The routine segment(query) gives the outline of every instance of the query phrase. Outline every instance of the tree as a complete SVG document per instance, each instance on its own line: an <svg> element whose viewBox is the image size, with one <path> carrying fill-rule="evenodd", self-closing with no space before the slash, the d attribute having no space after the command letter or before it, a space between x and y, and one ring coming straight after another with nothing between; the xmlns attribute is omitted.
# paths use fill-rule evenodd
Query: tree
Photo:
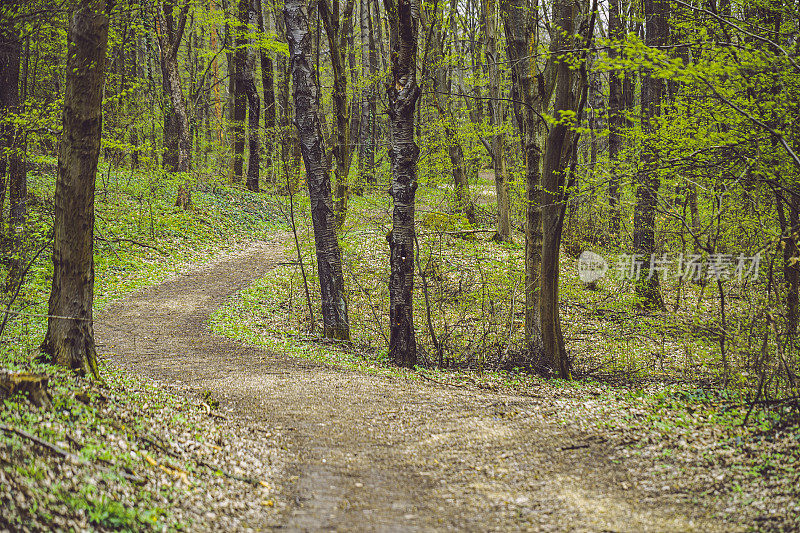
<svg viewBox="0 0 800 533"><path fill-rule="evenodd" d="M414 218L415 196L417 185L416 166L420 151L414 139L414 120L416 104L420 94L416 79L416 56L419 4L414 0L383 0L389 23L391 71L387 90L390 125L390 153L392 173L392 184L390 190L394 205L392 229L387 236L390 249L390 278L389 282L390 298L390 336L389 357L398 366L412 367L417 361L416 342L413 323L414 245L415 239Z"/></svg>
<svg viewBox="0 0 800 533"><path fill-rule="evenodd" d="M475 223L475 215L474 206L469 194L469 187L464 160L464 150L458 137L452 105L449 74L450 70L445 63L445 35L442 4L438 0L433 2L430 15L430 21L426 22L427 32L430 36L432 54L427 54L426 61L430 63L426 66L427 70L432 71L431 100L443 125L445 140L452 169L453 184L457 208L471 223ZM455 20L455 13L451 13L451 21Z"/></svg>
<svg viewBox="0 0 800 533"><path fill-rule="evenodd" d="M8 183L9 205L8 234L16 253L11 256L8 281L8 287L12 285L21 268L19 255L22 250L22 231L27 215L27 183L24 157L25 147L23 129L15 125L13 116L21 111L20 102L20 81L21 51L22 45L17 24L18 11L21 6L16 2L11 2L9 6L2 8L5 12L0 19L0 111L3 121L0 125L0 239L4 240L3 213L6 191L6 183ZM7 244L0 242L3 247Z"/></svg>
<svg viewBox="0 0 800 533"><path fill-rule="evenodd" d="M541 164L543 149L543 132L546 126L542 113L549 105L553 90L553 57L549 56L543 67L539 67L539 30L537 24L539 8L538 1L526 8L527 3L522 0L502 0L501 7L503 14L508 58L511 66L513 107L520 133L526 169L525 181L525 336L527 347L532 359L537 358L541 353L542 346L539 298L539 291L542 244L541 197Z"/></svg>
<svg viewBox="0 0 800 533"><path fill-rule="evenodd" d="M352 32L352 14L356 0L347 0L340 19L339 0L318 0L319 14L328 40L333 76L333 90L332 94L335 136L333 151L336 167L335 173L336 177L335 209L338 226L342 225L346 216L348 201L348 176L353 152L350 142L350 109L347 102L347 74L345 58L348 38Z"/></svg>
<svg viewBox="0 0 800 533"><path fill-rule="evenodd" d="M376 112L376 94L373 78L377 72L378 66L378 61L373 22L371 14L372 0L360 0L360 31L362 54L362 77L365 81L362 91L361 112L359 139L360 148L359 159L359 171L361 183L375 184L376 180L374 171L375 161L377 117Z"/></svg>
<svg viewBox="0 0 800 533"><path fill-rule="evenodd" d="M542 223L543 229L540 309L543 352L541 366L556 373L562 379L570 379L570 365L564 345L559 312L559 257L568 190L566 178L576 170L568 168L570 161L577 161L577 134L574 128L579 125L588 90L585 59L576 51L588 42L593 28L594 14L590 23L585 20L587 6L585 0L554 0L550 53L554 59L555 97L553 113L556 123L552 125L547 135L542 177ZM581 67L581 77L576 76L576 66Z"/></svg>
<svg viewBox="0 0 800 533"><path fill-rule="evenodd" d="M236 29L235 47L233 55L233 105L231 119L231 131L233 139L233 169L232 182L241 183L244 173L245 127L245 122L247 115L247 95L248 77L252 77L252 72L248 68L249 45L247 25L249 16L249 8L250 0L239 0L237 8L238 27Z"/></svg>
<svg viewBox="0 0 800 533"><path fill-rule="evenodd" d="M273 61L268 52L262 47L260 50L260 57L262 76L262 88L264 96L264 114L266 167L272 166L272 152L274 144L274 137L276 133L276 116ZM261 0L257 0L259 31L263 33L270 28L271 14L270 10L265 24L264 10ZM271 178L274 182L274 171Z"/></svg>
<svg viewBox="0 0 800 533"><path fill-rule="evenodd" d="M315 241L322 305L324 337L349 341L350 334L341 260L341 253L336 234L336 222L331 195L331 186L325 161L325 151L318 113L319 91L313 80L312 68L309 59L311 52L311 38L304 0L287 0L284 10L287 40L289 45L295 112L295 121L306 171L306 180L308 184Z"/></svg>
<svg viewBox="0 0 800 533"><path fill-rule="evenodd" d="M483 2L485 13L485 31L486 61L488 69L488 82L489 94L488 107L489 123L493 130L490 153L495 176L495 186L497 198L498 214L498 224L495 239L502 242L508 242L512 240L511 233L509 187L505 155L505 140L503 132L503 122L501 98L501 82L499 68L500 59L497 50L497 2L493 0L486 0Z"/></svg>
<svg viewBox="0 0 800 533"><path fill-rule="evenodd" d="M83 0L69 25L62 136L59 151L55 203L53 258L54 271L48 310L48 327L42 347L45 360L95 378L99 378L93 332L94 260L93 256L95 179L101 142L102 120L102 101L109 23L108 11L112 7L104 0Z"/></svg>
<svg viewBox="0 0 800 533"><path fill-rule="evenodd" d="M619 164L622 148L622 131L624 124L624 118L622 114L624 106L623 93L623 82L618 71L611 71L609 78L609 128L608 141L609 157L611 165L611 175L609 184L610 230L612 237L617 238L619 233L620 217L620 171ZM619 57L619 50L620 42L623 37L622 14L622 0L609 0L609 37L612 42L609 51L609 56L612 62Z"/></svg>
<svg viewBox="0 0 800 533"><path fill-rule="evenodd" d="M175 21L173 0L162 0L156 8L156 18L163 89L169 100L169 106L165 117L164 140L165 149L163 165L166 170L172 172L188 172L191 164L192 139L190 133L189 120L184 101L177 58L185 28L190 2L186 0Z"/></svg>
<svg viewBox="0 0 800 533"><path fill-rule="evenodd" d="M657 128L657 117L661 114L661 110L664 81L651 73L642 79L642 128L647 136L642 155L642 169L637 173L636 202L634 217L634 252L648 264L655 251L655 221L658 190L660 182L658 176L658 151L652 138ZM653 48L666 45L668 35L667 4L668 0L645 0L645 44ZM642 305L649 308L664 309L664 305L660 291L658 274L642 267L639 277L636 281L636 293L642 300Z"/></svg>
<svg viewBox="0 0 800 533"><path fill-rule="evenodd" d="M245 60L242 66L243 70L237 78L237 84L242 83L242 90L246 96L247 102L248 124L248 162L246 186L249 190L259 192L260 154L260 103L255 81L255 71L256 53L252 40L249 36L257 27L257 18L258 0L242 0L239 6L241 19L247 23L241 30L247 34L245 51Z"/></svg>

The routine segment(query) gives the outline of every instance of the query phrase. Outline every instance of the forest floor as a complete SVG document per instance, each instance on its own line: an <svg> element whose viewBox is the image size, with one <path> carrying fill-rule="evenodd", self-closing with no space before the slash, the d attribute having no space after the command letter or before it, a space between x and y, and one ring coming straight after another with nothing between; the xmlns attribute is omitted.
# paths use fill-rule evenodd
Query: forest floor
<svg viewBox="0 0 800 533"><path fill-rule="evenodd" d="M226 507L200 491L188 490L177 505L193 509L191 530L252 529L371 531L459 530L482 531L726 531L790 528L796 514L785 496L744 494L756 507L741 505L742 495L724 460L703 457L703 442L720 437L712 433L694 434L682 463L668 458L656 433L632 433L606 427L605 418L620 416L620 408L590 386L499 389L446 385L403 370L382 376L296 358L213 335L209 329L210 315L236 293L284 261L284 234L274 234L273 240L256 243L110 304L98 321L95 332L108 363L180 394L202 398L209 420L227 437L207 451L213 463L238 457L236 471L226 479L238 487ZM260 486L241 485L242 479L261 479ZM688 448L685 439L670 449ZM774 493L786 494L782 485Z"/></svg>

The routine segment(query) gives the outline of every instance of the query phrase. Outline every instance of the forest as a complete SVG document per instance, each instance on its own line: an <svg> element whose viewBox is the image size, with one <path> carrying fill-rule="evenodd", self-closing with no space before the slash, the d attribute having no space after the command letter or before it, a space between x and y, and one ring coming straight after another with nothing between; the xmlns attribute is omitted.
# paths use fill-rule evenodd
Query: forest
<svg viewBox="0 0 800 533"><path fill-rule="evenodd" d="M774 0L4 0L0 12L0 531L143 530L796 531L800 526L800 19L800 3Z"/></svg>

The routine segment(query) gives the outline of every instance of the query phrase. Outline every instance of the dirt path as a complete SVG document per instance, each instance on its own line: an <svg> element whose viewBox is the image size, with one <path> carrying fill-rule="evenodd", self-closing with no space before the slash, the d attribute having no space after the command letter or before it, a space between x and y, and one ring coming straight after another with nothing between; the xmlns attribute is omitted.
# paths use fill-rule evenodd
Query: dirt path
<svg viewBox="0 0 800 533"><path fill-rule="evenodd" d="M602 442L559 423L558 406L547 400L448 387L400 378L378 377L270 353L211 335L207 325L210 314L238 290L264 275L281 260L281 242L259 243L112 304L97 327L97 337L114 361L130 371L196 391L211 390L245 427L274 428L297 461L295 472L282 482L289 502L279 524L254 525L296 531L408 531L451 530L490 531L706 531L730 528L705 519L701 508L687 504L687 495L641 493L628 487L635 487L634 465L616 464Z"/></svg>

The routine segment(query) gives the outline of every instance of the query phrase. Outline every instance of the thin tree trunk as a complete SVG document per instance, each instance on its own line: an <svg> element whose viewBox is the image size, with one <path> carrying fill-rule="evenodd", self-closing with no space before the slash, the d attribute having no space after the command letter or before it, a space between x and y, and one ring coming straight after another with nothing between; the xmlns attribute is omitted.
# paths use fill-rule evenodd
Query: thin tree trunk
<svg viewBox="0 0 800 533"><path fill-rule="evenodd" d="M609 200L610 212L610 231L612 238L619 240L620 222L620 160L623 140L621 132L624 125L624 120L622 113L624 108L623 83L616 71L612 70L610 74L609 87L609 131L608 140L610 167ZM609 56L612 61L619 57L619 51L620 41L623 37L622 12L622 0L609 0L609 36L613 41L609 51Z"/></svg>
<svg viewBox="0 0 800 533"><path fill-rule="evenodd" d="M234 57L234 89L233 112L231 128L233 136L233 183L242 183L244 175L245 129L245 122L247 114L247 77L248 49L247 28L250 0L239 0L237 12L238 16L239 26L236 33Z"/></svg>
<svg viewBox="0 0 800 533"><path fill-rule="evenodd" d="M566 0L555 0L553 4L553 25L550 55L555 58L554 71L556 79L554 117L558 122L551 126L547 136L542 177L542 217L543 231L540 304L543 352L540 366L564 379L570 379L570 365L561 329L559 307L559 261L561 240L566 202L565 180L570 160L577 157L574 131L568 117L580 116L582 111L579 107L579 93L585 98L585 65L581 77L577 83L575 77L575 57L558 51L571 49L587 44L572 37L578 31L587 29L580 24L587 5L582 1Z"/></svg>
<svg viewBox="0 0 800 533"><path fill-rule="evenodd" d="M469 195L469 185L464 163L463 149L459 140L452 111L452 102L449 96L450 90L449 68L445 65L444 56L444 35L443 4L436 2L433 14L432 27L430 31L433 41L431 45L433 53L428 56L430 63L427 67L432 73L433 85L431 99L444 128L445 140L452 169L454 191L457 208L472 224L475 220L474 206Z"/></svg>
<svg viewBox="0 0 800 533"><path fill-rule="evenodd" d="M488 65L488 81L489 91L488 110L490 125L493 131L491 138L491 153L495 179L498 214L498 224L495 239L502 242L511 242L510 211L509 189L504 151L505 147L503 128L502 106L500 99L501 94L499 66L499 57L497 51L497 5L495 0L485 0L484 4L485 14L485 23L486 61Z"/></svg>
<svg viewBox="0 0 800 533"><path fill-rule="evenodd" d="M348 177L352 152L350 144L350 111L347 101L347 82L346 59L347 37L352 32L352 13L355 4L355 0L347 0L340 21L339 8L339 1L318 0L318 5L320 18L323 24L329 45L331 62L333 73L333 90L332 95L335 135L333 153L335 161L336 188L334 197L336 218L339 227L343 224L347 213L349 192Z"/></svg>
<svg viewBox="0 0 800 533"><path fill-rule="evenodd" d="M544 125L540 118L543 109L548 106L553 90L553 76L547 76L552 70L552 57L548 58L547 66L533 79L530 67L538 62L538 55L531 56L529 51L538 49L538 32L536 18L539 8L537 1L526 9L526 2L522 0L501 0L501 8L503 12L508 58L511 65L514 111L520 131L526 168L525 181L525 324L525 337L528 351L532 360L538 359L542 349L542 340L539 298L539 289L542 246L541 189L542 132Z"/></svg>
<svg viewBox="0 0 800 533"><path fill-rule="evenodd" d="M260 102L255 81L256 53L251 37L246 37L245 58L242 76L243 85L242 89L246 96L248 113L248 161L246 185L249 191L259 192L260 158ZM246 20L247 26L243 29L249 33L257 28L258 16L257 18L258 0L243 0L247 11L242 17Z"/></svg>
<svg viewBox="0 0 800 533"><path fill-rule="evenodd" d="M272 168L272 155L274 143L274 137L276 133L276 116L273 61L269 53L262 48L260 52L260 57L262 73L262 88L264 96L264 101L265 153L266 157L265 164L268 168ZM262 33L271 30L271 18L269 10L266 18L263 11L262 0L258 0L259 29ZM274 184L276 173L273 168L270 175L270 181Z"/></svg>
<svg viewBox="0 0 800 533"><path fill-rule="evenodd" d="M290 125L291 110L289 104L290 68L285 56L278 53L277 60L278 84L279 90L277 98L278 102L278 124L279 132L277 136L279 140L279 150L281 162L287 161L291 152L290 148L296 145L294 141ZM274 18L278 37L282 39L286 39L286 33L284 17L280 16L276 13Z"/></svg>
<svg viewBox="0 0 800 533"><path fill-rule="evenodd" d="M416 166L420 151L414 139L414 123L415 109L420 93L416 80L416 56L419 4L414 0L383 0L389 20L390 32L391 76L387 89L391 135L390 153L392 170L392 185L390 190L393 200L393 226L387 237L390 249L390 336L389 357L398 366L413 367L417 362L416 341L413 323L414 208L417 183Z"/></svg>
<svg viewBox="0 0 800 533"><path fill-rule="evenodd" d="M372 0L361 0L361 16L362 66L363 77L369 80L362 91L362 109L360 141L361 150L360 154L361 174L361 182L373 185L377 182L375 172L376 130L377 126L376 105L376 94L374 77L378 69L378 59L372 12ZM375 14L377 24L379 21L379 14Z"/></svg>
<svg viewBox="0 0 800 533"><path fill-rule="evenodd" d="M349 341L350 336L347 307L345 298L341 254L336 233L336 223L331 196L331 187L325 162L325 152L318 113L319 92L313 80L312 66L309 61L311 53L311 39L304 0L287 0L284 11L287 39L289 45L295 107L295 121L305 165L314 231L322 305L324 337Z"/></svg>
<svg viewBox="0 0 800 533"><path fill-rule="evenodd" d="M22 133L9 118L11 114L20 112L19 78L21 63L21 42L12 20L0 22L0 111L3 121L0 131L0 150L3 150L0 177L0 240L4 239L3 210L6 193L6 184L8 183L10 204L9 235L13 236L18 233L17 226L23 225L26 214L26 173L22 156ZM18 260L11 263L18 264Z"/></svg>
<svg viewBox="0 0 800 533"><path fill-rule="evenodd" d="M93 247L95 178L101 141L102 123L102 97L109 22L106 0L84 0L73 16L69 31L63 119L63 133L60 144L55 200L53 259L54 271L49 306L48 326L42 349L48 361L74 370L80 374L99 378L93 332L93 300L94 278Z"/></svg>
<svg viewBox="0 0 800 533"><path fill-rule="evenodd" d="M169 127L164 136L170 136L169 140L165 140L168 152L175 151L168 156L164 155L169 164L164 167L170 172L188 172L191 164L191 140L188 116L184 103L177 60L177 55L184 31L188 9L188 2L184 5L179 17L176 29L173 13L174 7L170 0L165 0L161 5L161 9L156 12L159 29L157 33L159 39L162 76L164 90L170 100L169 118L167 122Z"/></svg>
<svg viewBox="0 0 800 533"><path fill-rule="evenodd" d="M646 74L642 81L642 125L646 137L642 157L643 163L642 168L637 174L636 205L634 215L634 252L648 264L651 256L655 251L655 225L657 198L660 181L658 177L658 154L655 136L656 122L661 110L664 81ZM644 5L645 11L646 45L656 47L666 44L668 28L666 7L668 0L645 0ZM657 272L650 272L648 268L643 268L635 285L635 290L644 307L663 310L665 306L661 295Z"/></svg>

